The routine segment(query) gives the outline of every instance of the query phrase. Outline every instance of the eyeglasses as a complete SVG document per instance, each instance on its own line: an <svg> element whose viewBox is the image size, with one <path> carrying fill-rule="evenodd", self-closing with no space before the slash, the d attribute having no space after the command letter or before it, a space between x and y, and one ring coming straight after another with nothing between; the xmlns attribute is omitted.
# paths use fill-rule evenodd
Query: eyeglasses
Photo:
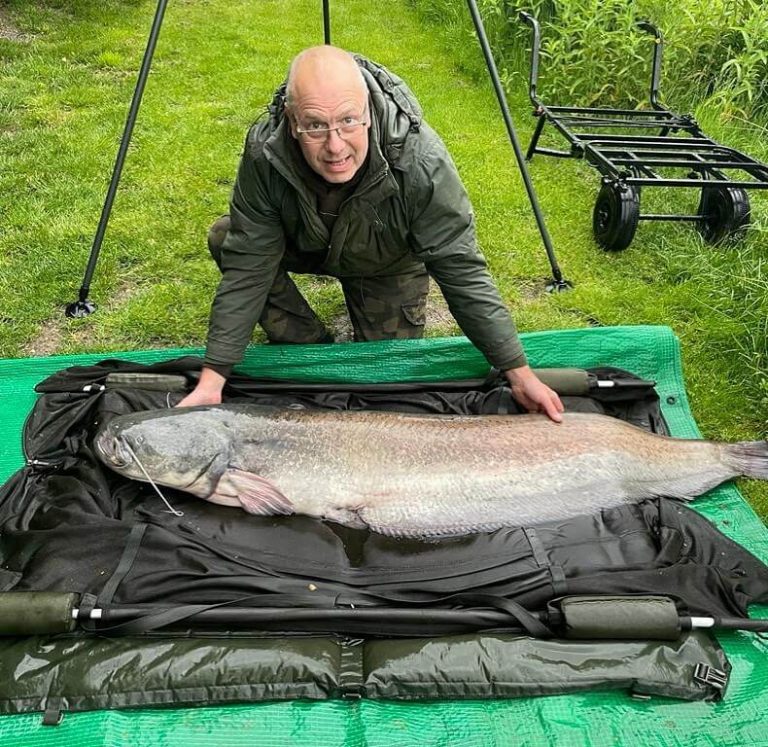
<svg viewBox="0 0 768 747"><path fill-rule="evenodd" d="M331 132L335 131L340 138L345 140L350 138L357 132L359 128L367 125L368 121L364 118L360 118L352 116L343 117L342 123L333 127L318 123L312 123L308 128L296 127L296 132L306 136L310 140L317 142L325 141L329 137Z"/></svg>

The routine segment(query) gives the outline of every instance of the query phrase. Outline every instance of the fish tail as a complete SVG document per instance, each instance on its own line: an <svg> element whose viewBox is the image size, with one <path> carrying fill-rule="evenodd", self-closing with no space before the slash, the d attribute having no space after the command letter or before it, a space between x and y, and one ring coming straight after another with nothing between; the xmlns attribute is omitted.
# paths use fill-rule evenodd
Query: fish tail
<svg viewBox="0 0 768 747"><path fill-rule="evenodd" d="M741 442L724 445L725 461L735 470L738 475L756 479L768 480L768 441L754 441L750 442Z"/></svg>

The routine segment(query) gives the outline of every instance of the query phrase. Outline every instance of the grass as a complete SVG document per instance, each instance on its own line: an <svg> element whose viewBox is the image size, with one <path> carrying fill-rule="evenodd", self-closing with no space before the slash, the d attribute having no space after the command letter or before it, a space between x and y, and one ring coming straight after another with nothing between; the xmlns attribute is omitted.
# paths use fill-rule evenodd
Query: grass
<svg viewBox="0 0 768 747"><path fill-rule="evenodd" d="M64 320L62 307L77 296L154 10L153 2L103 0L8 0L1 20L19 33L0 35L0 194L4 204L0 239L0 354L5 357L203 344L217 274L204 246L207 226L225 210L245 133L283 77L291 57L304 47L322 41L322 21L316 0L189 0L169 4L152 70L90 296L100 311L85 320ZM563 272L575 285L572 292L550 295L543 290L550 271L490 85L479 69L479 50L456 45L451 37L423 20L406 0L375 4L356 0L333 3L334 42L384 63L408 81L453 154L475 206L481 244L505 299L512 306L521 331L616 324L667 324L681 338L686 377L694 414L706 437L734 439L765 438L768 409L768 280L766 273L768 203L765 194L752 191L753 227L743 244L715 249L703 244L691 228L668 223L642 224L630 249L615 256L597 250L591 235L591 213L600 180L581 162L536 158L530 167ZM695 112L709 134L768 162L768 135L762 126L732 118L722 122L711 109ZM303 281L310 302L330 321L344 306L336 283ZM514 76L510 106L525 144L533 125L522 72ZM762 517L768 516L766 484L747 482L743 491ZM431 328L429 334L456 333L456 326L448 322ZM686 196L658 192L657 200L685 203Z"/></svg>

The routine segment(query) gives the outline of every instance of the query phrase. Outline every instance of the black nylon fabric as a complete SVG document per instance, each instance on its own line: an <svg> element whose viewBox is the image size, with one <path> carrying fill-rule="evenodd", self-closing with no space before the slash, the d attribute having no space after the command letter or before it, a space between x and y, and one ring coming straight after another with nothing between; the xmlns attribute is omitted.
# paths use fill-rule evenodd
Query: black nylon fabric
<svg viewBox="0 0 768 747"><path fill-rule="evenodd" d="M374 605L457 606L463 593L483 594L518 603L531 610L543 610L550 599L568 594L666 594L678 600L682 612L706 615L743 616L750 602L768 600L768 569L748 552L726 538L704 519L677 501L653 501L530 528L511 528L435 542L394 539L300 516L256 517L232 508L215 505L170 489L163 492L183 517L171 515L150 486L125 479L104 468L91 452L91 439L99 424L118 414L174 404L183 394L131 388L100 389L113 371L181 373L192 383L200 360L182 359L148 367L116 361L61 371L40 384L41 396L24 428L24 451L31 463L0 488L0 590L53 590L94 594L102 604L214 604L239 600L238 606L334 607ZM334 386L319 392L297 384L293 390L259 389L270 384L236 376L227 392L227 401L427 412L475 413L516 411L516 405L497 378L474 382L356 387L356 391ZM661 433L666 432L654 391L629 386L597 391L595 397L565 398L566 409L604 412ZM116 575L136 522L146 524L133 560ZM590 374L632 382L631 374L605 368ZM384 621L378 634L388 635Z"/></svg>

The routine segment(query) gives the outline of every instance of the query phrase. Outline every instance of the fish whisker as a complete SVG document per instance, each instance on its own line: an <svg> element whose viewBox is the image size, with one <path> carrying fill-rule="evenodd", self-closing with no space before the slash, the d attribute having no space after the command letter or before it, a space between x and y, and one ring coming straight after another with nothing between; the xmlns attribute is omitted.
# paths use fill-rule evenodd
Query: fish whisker
<svg viewBox="0 0 768 747"><path fill-rule="evenodd" d="M125 446L137 465L156 492L167 507L169 512L178 517L181 517L185 514L181 511L174 509L147 472L142 464L129 444L125 441Z"/></svg>

